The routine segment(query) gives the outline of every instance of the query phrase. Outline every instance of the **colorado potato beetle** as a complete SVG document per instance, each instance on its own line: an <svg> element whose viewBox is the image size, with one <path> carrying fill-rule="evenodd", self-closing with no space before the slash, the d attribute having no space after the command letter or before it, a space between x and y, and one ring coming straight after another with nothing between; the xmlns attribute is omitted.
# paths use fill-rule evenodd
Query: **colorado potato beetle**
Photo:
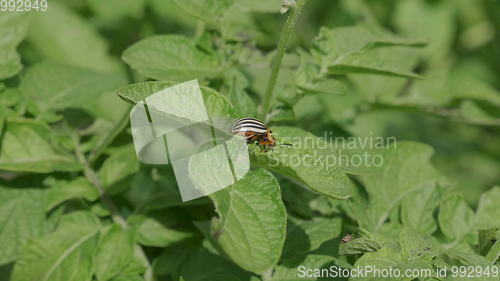
<svg viewBox="0 0 500 281"><path fill-rule="evenodd" d="M269 150L275 146L276 142L272 134L272 132L264 123L257 119L253 118L241 118L236 120L232 128L232 134L241 136L247 139L247 143L252 143L257 142L259 146L264 147L265 151Z"/></svg>

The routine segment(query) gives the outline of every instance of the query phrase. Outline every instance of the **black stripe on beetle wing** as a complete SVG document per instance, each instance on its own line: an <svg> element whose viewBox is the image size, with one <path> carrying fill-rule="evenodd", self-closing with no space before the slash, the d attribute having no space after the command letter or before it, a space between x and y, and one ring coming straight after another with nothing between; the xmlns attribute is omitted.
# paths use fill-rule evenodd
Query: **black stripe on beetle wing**
<svg viewBox="0 0 500 281"><path fill-rule="evenodd" d="M246 123L244 124L238 124L238 125L233 127L233 130L239 130L245 128L251 128L263 130L267 130L267 127L262 126L251 123Z"/></svg>
<svg viewBox="0 0 500 281"><path fill-rule="evenodd" d="M258 122L263 123L263 122L255 118L247 117L245 118L241 118L235 121L235 122L246 121L244 120L250 121L254 121Z"/></svg>
<svg viewBox="0 0 500 281"><path fill-rule="evenodd" d="M251 127L263 129L267 129L267 126L263 125L265 124L259 123L248 121L244 121L242 122L236 123L233 127L233 129L237 129L239 128L248 126Z"/></svg>
<svg viewBox="0 0 500 281"><path fill-rule="evenodd" d="M242 119L238 119L235 123L234 126L237 126L241 124L252 124L261 126L266 127L267 127L264 123L259 120L258 120L254 118L240 118Z"/></svg>
<svg viewBox="0 0 500 281"><path fill-rule="evenodd" d="M240 126L233 128L232 132L247 131L255 132L261 134L263 134L267 132L267 128L259 127L260 126L247 125L243 125L241 126Z"/></svg>

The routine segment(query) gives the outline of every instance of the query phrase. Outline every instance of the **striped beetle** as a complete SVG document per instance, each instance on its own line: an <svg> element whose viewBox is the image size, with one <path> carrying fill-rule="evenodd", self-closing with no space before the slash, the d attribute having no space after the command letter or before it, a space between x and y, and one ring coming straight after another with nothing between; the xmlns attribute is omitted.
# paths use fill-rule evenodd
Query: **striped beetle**
<svg viewBox="0 0 500 281"><path fill-rule="evenodd" d="M264 151L267 151L271 149L276 145L276 141L272 134L272 132L264 123L257 119L248 117L236 120L232 128L232 134L241 136L247 139L247 142L250 143L257 142L259 146L264 147ZM283 144L285 145L292 146L289 144Z"/></svg>

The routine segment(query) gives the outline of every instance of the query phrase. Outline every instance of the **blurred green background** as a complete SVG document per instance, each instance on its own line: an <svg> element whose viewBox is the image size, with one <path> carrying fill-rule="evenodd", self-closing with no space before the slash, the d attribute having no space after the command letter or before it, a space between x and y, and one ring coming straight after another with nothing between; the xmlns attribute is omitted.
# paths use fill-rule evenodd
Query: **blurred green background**
<svg viewBox="0 0 500 281"><path fill-rule="evenodd" d="M284 61L276 92L277 100L274 105L278 113L270 121L270 126L285 125L297 126L322 137L326 130L337 136L381 136L422 142L434 148L433 164L443 174L442 185L460 191L471 206L475 208L482 193L500 183L500 1L494 0L309 0L304 10ZM115 95L116 88L148 79L131 68L121 59L125 50L140 40L159 34L181 34L195 39L200 49L226 44L234 49L235 69L245 74L248 84L244 87L252 105L238 109L252 116L260 103L269 74L269 64L287 16L280 14L281 0L258 1L240 0L241 10L224 19L224 41L203 22L169 0L49 0L48 12L32 12L30 22L6 17L0 12L0 47L7 36L20 36L15 45L7 46L5 56L14 56L13 62L0 66L0 124L9 119L8 127L14 129L32 126L32 130L50 137L50 145L41 142L37 150L17 144L20 139L33 137L21 129L3 137L0 156L1 183L16 186L58 186L59 181L73 180L82 169L74 158L75 144L67 130L59 121L65 119L82 137L81 150L99 170L99 178L110 185L108 191L119 206L122 214L129 215L136 209L171 207L176 187L170 170L140 166L131 147L131 136L127 127L129 106ZM396 49L379 55L406 70L416 72L424 77L420 80L364 74L349 74L346 95L336 95L324 90L313 94L297 90L302 54L318 47L314 43L322 27L330 28L350 26L363 24L407 37L425 40L428 45L417 48ZM208 219L212 213L206 212L207 202L198 202L178 213L196 220ZM224 78L200 79L200 83L211 87L229 97L232 87ZM68 85L77 85L72 99L53 97L52 92ZM29 159L50 156L49 162L23 166L11 159ZM93 213L104 216L110 215L100 203L89 203ZM0 267L0 280L10 272L12 264ZM21 116L44 124L35 124L12 121ZM72 202L65 210L80 209L81 204ZM153 189L154 199L140 197ZM16 63L15 52L17 46L21 64ZM147 254L155 255L161 250L149 249ZM49 217L58 217L55 208ZM281 186L290 186L289 182L283 181ZM184 218L167 218L175 222Z"/></svg>
<svg viewBox="0 0 500 281"><path fill-rule="evenodd" d="M464 99L449 97L442 97L442 93L423 87L426 92L420 108L373 105L382 95L376 91L377 85L375 81L374 87L353 88L347 96L334 96L326 94L308 96L293 107L298 125L321 135L324 130L333 130L340 135L362 135L370 132L383 136L395 136L401 140L417 140L430 145L437 150L433 161L442 172L458 185L470 203L475 205L482 191L500 182L500 133L498 120L500 116L498 96L494 102L480 98ZM471 97L487 85L493 91L500 88L500 17L500 3L494 0L368 0L364 2L356 0L310 0L301 18L290 49L309 49L321 26L330 27L348 26L365 22L371 25L380 25L389 30L405 36L423 38L429 42L428 46L418 50L420 58L416 64L416 69L427 79L445 81L451 72L484 82L479 86L472 84L469 89ZM38 62L47 59L98 70L118 70L126 72L130 81L143 79L128 69L120 59L124 50L135 42L155 34L181 34L198 37L201 23L169 0L51 0L49 12L37 14L29 31L28 37L19 48L25 69ZM264 52L274 50L286 17L277 13L281 5L280 0L272 0L258 12L248 13L238 19L250 34L250 42ZM113 106L100 104L106 114L113 115L123 104L114 97L109 97ZM447 111L466 109L470 107L481 116L458 118ZM266 80L255 79L251 88L263 87ZM391 96L390 89L379 88L378 92ZM425 110L427 105L436 105L439 110ZM12 85L19 82L15 78L5 84ZM283 70L282 76L291 74Z"/></svg>

